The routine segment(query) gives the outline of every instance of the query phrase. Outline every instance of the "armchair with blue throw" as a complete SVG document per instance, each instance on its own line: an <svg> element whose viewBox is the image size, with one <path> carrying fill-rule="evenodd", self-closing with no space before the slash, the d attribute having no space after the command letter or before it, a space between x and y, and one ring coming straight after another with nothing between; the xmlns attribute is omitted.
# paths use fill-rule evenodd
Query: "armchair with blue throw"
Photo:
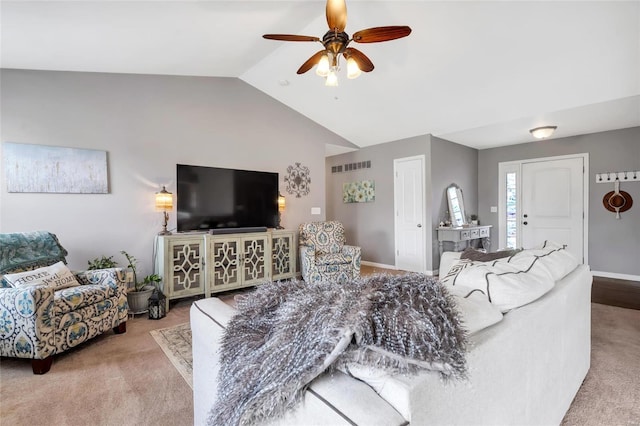
<svg viewBox="0 0 640 426"><path fill-rule="evenodd" d="M329 280L343 283L360 276L361 256L361 247L346 245L344 225L337 221L327 221L325 222L313 222L301 224L299 228L299 247L303 280L309 283Z"/></svg>
<svg viewBox="0 0 640 426"><path fill-rule="evenodd" d="M128 309L126 294L126 285L119 275L120 270L116 268L72 273L66 270L68 280L63 283L67 287L61 288L59 279L55 285L41 284L20 286L10 280L11 274L29 271L34 271L30 277L36 276L36 270L42 271L44 267L51 267L59 262L66 264L67 251L61 246L56 236L48 232L0 233L0 356L32 359L33 374L44 374L50 369L54 355L65 351L111 329L118 334L126 332ZM67 268L61 263L60 268Z"/></svg>

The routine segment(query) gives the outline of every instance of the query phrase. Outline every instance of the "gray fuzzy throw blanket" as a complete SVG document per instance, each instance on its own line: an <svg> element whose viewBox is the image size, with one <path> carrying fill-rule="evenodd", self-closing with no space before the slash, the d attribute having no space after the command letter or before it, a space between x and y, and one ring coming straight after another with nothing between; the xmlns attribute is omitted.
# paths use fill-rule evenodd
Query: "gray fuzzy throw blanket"
<svg viewBox="0 0 640 426"><path fill-rule="evenodd" d="M267 421L281 416L299 402L307 385L320 374L341 364L356 362L402 373L412 373L422 369L438 370L445 378L461 378L466 376L466 335L452 298L437 280L422 274L376 275L354 280L346 284L330 283L309 284L300 281L266 283L248 295L237 298L238 314L230 320L222 340L217 401L210 412L208 423L214 425L248 425Z"/></svg>

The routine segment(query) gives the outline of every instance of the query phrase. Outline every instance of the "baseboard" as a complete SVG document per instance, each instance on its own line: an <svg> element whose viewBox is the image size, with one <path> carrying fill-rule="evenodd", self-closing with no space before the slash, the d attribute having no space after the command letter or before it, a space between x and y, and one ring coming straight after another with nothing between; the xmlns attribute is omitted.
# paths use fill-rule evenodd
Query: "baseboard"
<svg viewBox="0 0 640 426"><path fill-rule="evenodd" d="M609 278L632 281L640 281L640 275L623 274L617 273L606 272L598 271L591 271L591 272L593 276Z"/></svg>
<svg viewBox="0 0 640 426"><path fill-rule="evenodd" d="M374 267L386 269L397 270L396 266L394 265L390 265L373 262L367 261L361 261L361 263L362 265Z"/></svg>
<svg viewBox="0 0 640 426"><path fill-rule="evenodd" d="M396 270L397 270L396 266L367 261L361 261L361 264L367 266L385 269ZM432 276L438 275L438 270L434 270L436 271L425 271L426 276L427 275Z"/></svg>

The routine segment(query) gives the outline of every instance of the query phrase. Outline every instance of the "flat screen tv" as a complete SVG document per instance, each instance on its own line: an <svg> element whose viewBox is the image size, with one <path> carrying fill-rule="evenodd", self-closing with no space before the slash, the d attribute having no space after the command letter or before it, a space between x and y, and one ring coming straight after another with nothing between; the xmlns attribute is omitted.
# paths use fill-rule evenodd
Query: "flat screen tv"
<svg viewBox="0 0 640 426"><path fill-rule="evenodd" d="M278 173L230 169L177 164L177 232L204 231L220 229L236 229L262 227L273 228L277 226L278 212L277 200L278 196Z"/></svg>

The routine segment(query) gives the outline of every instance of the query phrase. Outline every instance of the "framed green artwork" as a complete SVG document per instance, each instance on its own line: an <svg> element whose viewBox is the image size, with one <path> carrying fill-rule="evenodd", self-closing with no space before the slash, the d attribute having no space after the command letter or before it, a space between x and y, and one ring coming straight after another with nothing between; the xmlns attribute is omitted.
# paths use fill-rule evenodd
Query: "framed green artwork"
<svg viewBox="0 0 640 426"><path fill-rule="evenodd" d="M375 182L372 180L357 181L359 182L343 183L343 203L363 203L375 201Z"/></svg>

